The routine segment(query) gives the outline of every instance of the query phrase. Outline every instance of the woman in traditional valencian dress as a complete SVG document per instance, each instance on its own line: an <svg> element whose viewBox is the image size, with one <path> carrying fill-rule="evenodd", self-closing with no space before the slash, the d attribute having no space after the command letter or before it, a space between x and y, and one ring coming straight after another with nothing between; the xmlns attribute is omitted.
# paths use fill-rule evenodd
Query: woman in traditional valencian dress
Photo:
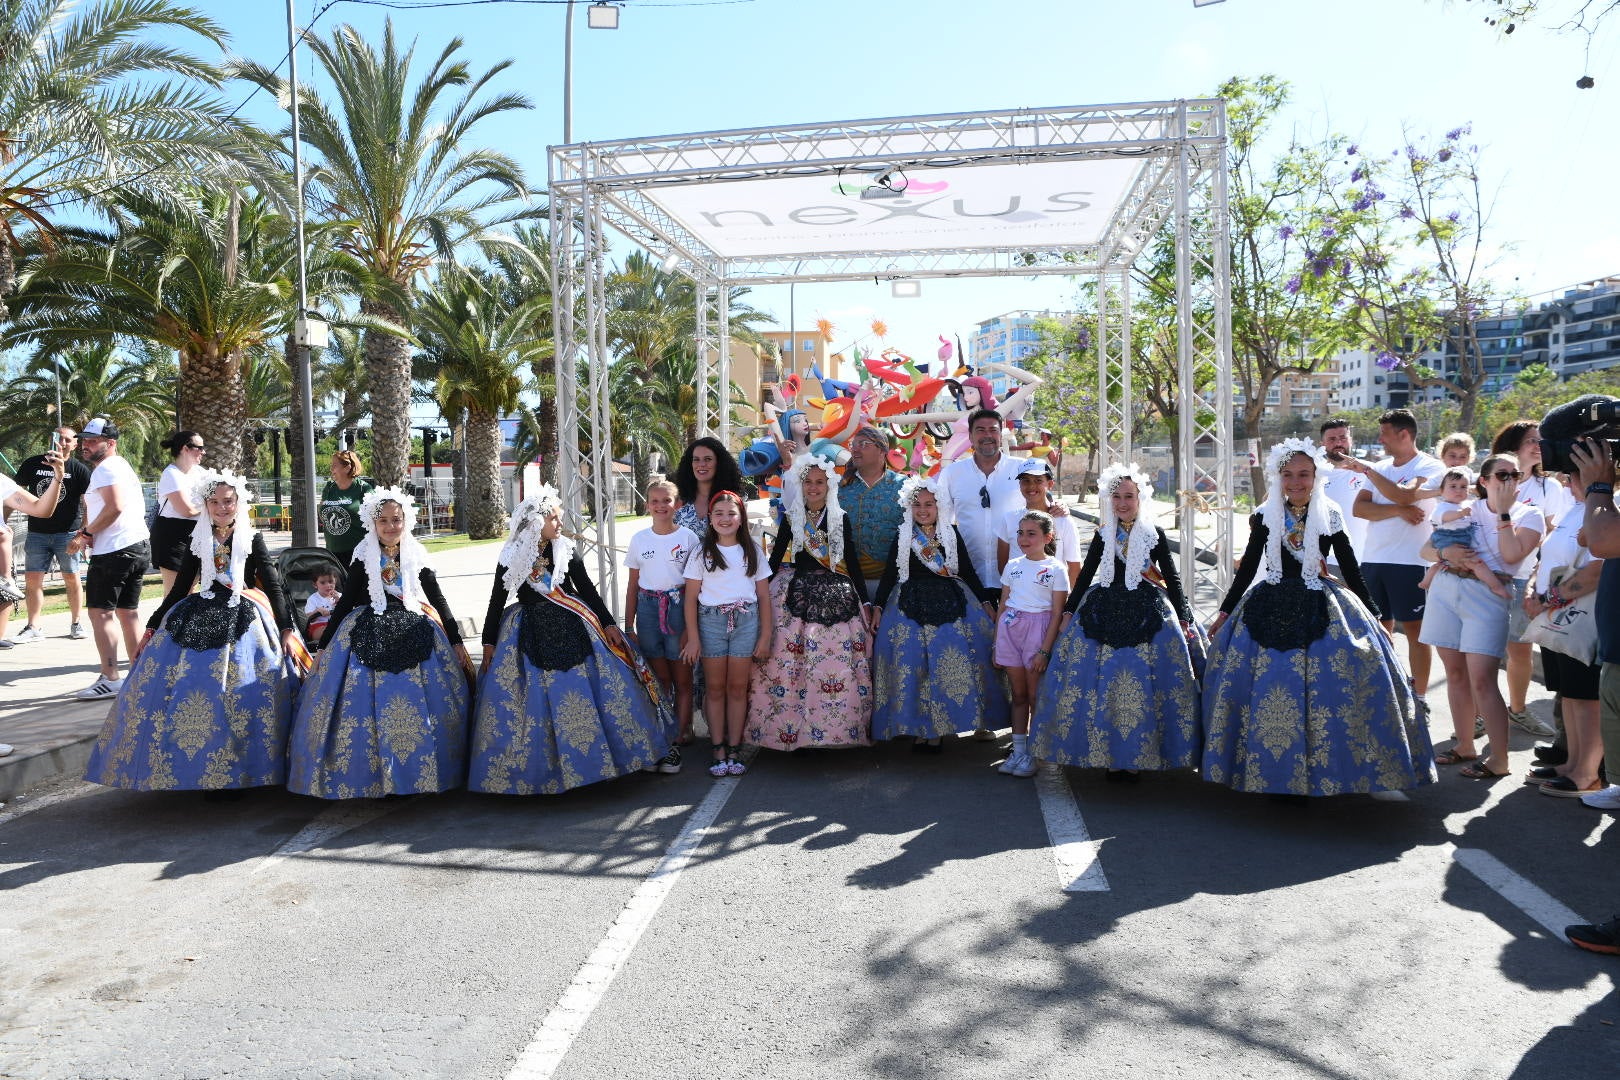
<svg viewBox="0 0 1620 1080"><path fill-rule="evenodd" d="M289 790L331 800L438 792L461 785L465 774L470 661L451 611L427 562L427 552L411 533L417 514L412 496L395 488L379 488L367 493L360 507L366 535L355 549L344 590L321 640L321 652L299 702L290 747Z"/></svg>
<svg viewBox="0 0 1620 1080"><path fill-rule="evenodd" d="M673 747L679 726L667 704L659 700L655 682L641 657L631 652L569 539L561 534L560 501L556 490L546 485L514 511L508 541L502 549L483 629L484 664L473 730L468 789L499 794L552 794L659 765Z"/></svg>
<svg viewBox="0 0 1620 1080"><path fill-rule="evenodd" d="M1206 779L1243 791L1303 797L1407 789L1435 781L1433 755L1424 712L1371 602L1337 507L1321 492L1327 466L1320 450L1308 440L1288 439L1273 448L1266 463L1271 489L1263 509L1251 517L1249 539L1238 573L1215 621L1203 696L1205 735L1202 771ZM1346 583L1322 576L1322 557L1331 549Z"/></svg>
<svg viewBox="0 0 1620 1080"><path fill-rule="evenodd" d="M190 547L161 606L153 614L127 680L91 754L86 778L98 784L140 790L225 790L284 784L287 773L287 740L299 675L308 666L308 656L293 626L276 566L249 517L250 494L243 477L204 470L190 498L204 510L192 528Z"/></svg>
<svg viewBox="0 0 1620 1080"><path fill-rule="evenodd" d="M748 741L770 750L869 746L873 700L864 584L850 523L838 504L833 463L822 456L805 454L796 459L790 472L797 476L802 496L788 512L788 527L779 531L769 560L773 574L770 588L775 626L773 652L756 673L751 685L747 721Z"/></svg>
<svg viewBox="0 0 1620 1080"><path fill-rule="evenodd" d="M996 729L1008 723L1008 701L991 663L994 634L993 604L979 579L966 546L939 501L940 483L924 477L911 477L902 486L898 500L905 510L894 549L876 593L875 604L881 613L873 647L875 698L872 732L875 741L910 735L917 751L940 753L942 736L981 728Z"/></svg>
<svg viewBox="0 0 1620 1080"><path fill-rule="evenodd" d="M1066 765L1105 768L1110 780L1136 780L1138 773L1198 766L1201 754L1200 697L1189 638L1193 617L1176 571L1167 535L1150 518L1152 488L1145 474L1133 463L1108 467L1099 478L1100 522L1066 606L1053 658L1040 686L1032 726L1031 748L1034 758Z"/></svg>

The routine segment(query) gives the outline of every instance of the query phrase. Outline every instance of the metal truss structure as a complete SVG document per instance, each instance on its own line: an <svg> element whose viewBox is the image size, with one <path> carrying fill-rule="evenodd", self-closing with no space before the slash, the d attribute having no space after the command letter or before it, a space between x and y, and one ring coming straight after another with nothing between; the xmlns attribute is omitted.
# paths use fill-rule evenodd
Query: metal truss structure
<svg viewBox="0 0 1620 1080"><path fill-rule="evenodd" d="M611 420L608 409L605 268L609 227L697 282L698 425L730 444L729 290L772 283L1053 275L1089 278L1097 282L1100 440L1104 465L1132 456L1131 266L1168 220L1175 228L1180 457L1178 514L1183 577L1196 604L1216 603L1232 575L1231 339L1224 101L1205 99L944 115L726 131L555 146L548 152L560 439L559 481L571 528L595 554L600 591L618 606ZM714 227L724 214L766 216L749 210L693 211L693 194L751 193L815 179L813 191L834 192L867 209L844 185L883 186L886 200L904 195L913 174L977 180L981 192L1043 176L1086 187L1064 193L1105 198L1084 233L1056 212L1093 206L1072 201L1047 215L1031 214L959 213L964 217L1035 221L1022 232L923 225L903 238L871 239L832 229L737 244ZM885 216L933 219L918 196L895 203ZM837 206L819 206L823 219L855 211Z"/></svg>

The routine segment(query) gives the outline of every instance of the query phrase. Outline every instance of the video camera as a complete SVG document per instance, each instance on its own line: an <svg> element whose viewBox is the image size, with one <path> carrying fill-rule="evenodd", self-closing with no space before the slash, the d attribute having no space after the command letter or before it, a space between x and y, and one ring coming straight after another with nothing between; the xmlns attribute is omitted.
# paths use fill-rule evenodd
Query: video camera
<svg viewBox="0 0 1620 1080"><path fill-rule="evenodd" d="M1616 459L1620 461L1620 398L1592 394L1583 396L1549 411L1539 424L1543 467L1550 472L1574 473L1577 469L1570 457L1570 450L1575 443L1587 439L1607 440Z"/></svg>

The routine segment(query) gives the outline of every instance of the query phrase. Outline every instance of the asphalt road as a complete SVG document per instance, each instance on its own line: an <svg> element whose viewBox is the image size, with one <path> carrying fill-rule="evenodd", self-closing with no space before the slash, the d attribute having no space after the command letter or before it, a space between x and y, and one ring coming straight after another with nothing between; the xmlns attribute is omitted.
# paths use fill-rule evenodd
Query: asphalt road
<svg viewBox="0 0 1620 1080"><path fill-rule="evenodd" d="M672 778L640 775L550 799L452 795L331 805L269 789L230 804L63 784L0 813L0 1075L8 1077L891 1077L1166 1076L1307 1077L1613 1076L1620 1047L1613 961L1574 950L1536 920L1537 891L1590 919L1619 908L1608 817L1507 781L1489 787L1450 776L1400 802L1354 796L1287 806L1170 775L1132 787L1104 784L1096 772L1067 772L1108 891L1063 891L1035 784L995 774L996 746L961 742L934 758L901 748L763 756L724 792L695 766ZM725 799L687 864L648 880L699 806ZM1511 876L1500 892L1469 867L1477 851ZM545 1024L550 1052L529 1049Z"/></svg>

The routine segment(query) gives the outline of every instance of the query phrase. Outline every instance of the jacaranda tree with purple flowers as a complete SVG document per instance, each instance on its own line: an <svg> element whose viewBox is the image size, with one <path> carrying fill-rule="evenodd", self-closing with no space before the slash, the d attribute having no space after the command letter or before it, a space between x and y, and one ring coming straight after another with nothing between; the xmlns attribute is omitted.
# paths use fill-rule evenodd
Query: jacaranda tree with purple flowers
<svg viewBox="0 0 1620 1080"><path fill-rule="evenodd" d="M1374 354L1379 367L1404 373L1414 388L1441 388L1458 401L1460 427L1473 431L1482 393L1500 370L1482 350L1478 326L1481 319L1517 318L1523 303L1488 277L1494 250L1486 237L1491 199L1479 173L1480 148L1470 141L1471 127L1461 125L1436 138L1407 137L1404 147L1384 156L1371 155L1354 146L1346 150L1346 163L1352 166L1349 183L1334 193L1333 217L1340 242L1322 285L1353 321L1357 335Z"/></svg>

